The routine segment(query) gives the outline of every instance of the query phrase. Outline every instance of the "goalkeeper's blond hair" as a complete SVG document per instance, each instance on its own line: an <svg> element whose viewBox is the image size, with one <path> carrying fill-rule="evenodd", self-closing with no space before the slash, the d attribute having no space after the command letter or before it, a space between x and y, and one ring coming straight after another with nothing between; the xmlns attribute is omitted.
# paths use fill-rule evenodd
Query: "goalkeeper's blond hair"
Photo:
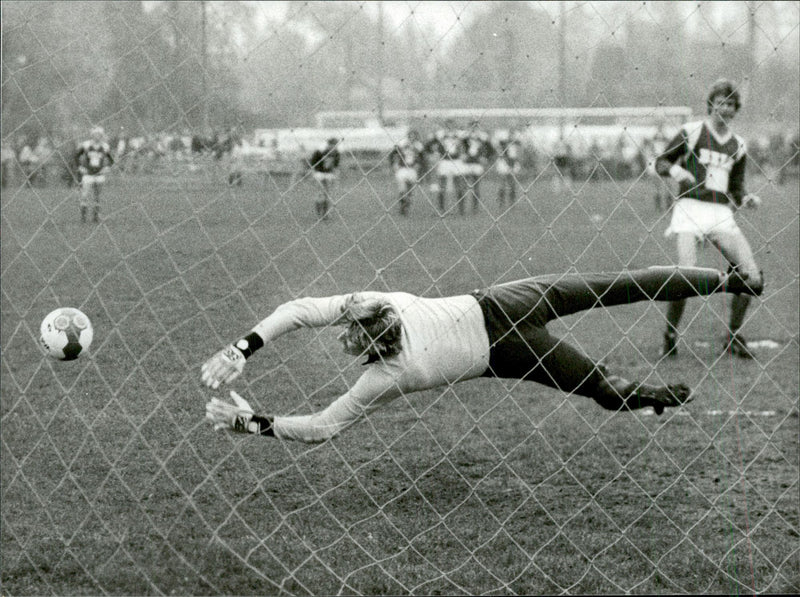
<svg viewBox="0 0 800 597"><path fill-rule="evenodd" d="M388 357L399 353L402 349L401 343L402 327L400 318L394 307L388 301L373 297L367 297L360 293L353 293L346 300L343 312L337 323L347 326L343 334L347 343L374 358Z"/></svg>

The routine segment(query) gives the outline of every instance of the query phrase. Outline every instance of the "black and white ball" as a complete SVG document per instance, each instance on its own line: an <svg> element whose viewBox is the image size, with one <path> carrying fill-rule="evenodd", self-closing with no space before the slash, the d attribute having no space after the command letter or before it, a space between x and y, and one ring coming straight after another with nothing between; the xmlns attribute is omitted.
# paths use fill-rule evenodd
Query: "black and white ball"
<svg viewBox="0 0 800 597"><path fill-rule="evenodd" d="M40 343L46 354L54 359L67 361L76 359L88 349L93 339L93 329L90 319L78 309L67 307L55 309L42 320L40 331Z"/></svg>

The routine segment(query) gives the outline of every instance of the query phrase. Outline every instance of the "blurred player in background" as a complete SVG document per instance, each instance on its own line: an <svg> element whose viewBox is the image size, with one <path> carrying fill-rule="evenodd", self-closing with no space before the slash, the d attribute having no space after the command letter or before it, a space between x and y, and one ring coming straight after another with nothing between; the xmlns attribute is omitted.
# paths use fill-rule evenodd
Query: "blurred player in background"
<svg viewBox="0 0 800 597"><path fill-rule="evenodd" d="M466 209L465 202L467 194L472 196L472 213L478 213L480 201L480 181L485 172L486 166L493 155L493 149L488 135L485 131L481 130L479 120L471 121L469 128L464 135L463 144L463 150L464 176L466 184L466 194L458 198L458 205L459 213L463 215Z"/></svg>
<svg viewBox="0 0 800 597"><path fill-rule="evenodd" d="M690 266L697 264L697 246L707 239L720 251L733 269L737 271L755 287L763 287L762 274L756 262L750 245L734 219L734 211L741 207L757 208L762 201L756 196L745 191L746 147L744 140L732 132L729 125L741 106L740 94L731 81L721 79L713 84L707 96L707 119L684 124L679 132L667 145L667 150L656 159L656 169L660 176L669 176L679 183L678 199L674 206L670 224L665 234L676 238L679 265ZM735 356L749 359L753 356L739 330L744 320L751 297L746 294L732 296L728 336L725 350ZM676 344L679 324L685 305L684 299L669 303L662 355L671 357L677 354Z"/></svg>
<svg viewBox="0 0 800 597"><path fill-rule="evenodd" d="M347 354L366 357L366 369L353 386L325 409L307 416L257 416L244 399L231 391L234 405L214 398L206 405L206 415L217 428L317 443L333 437L360 418L403 395L480 377L494 377L534 381L567 392L592 398L604 408L616 411L652 407L660 415L666 407L680 406L690 399L690 389L684 385L652 386L608 374L605 367L592 360L565 341L550 334L546 327L548 321L584 310L650 300L706 295L722 291L750 291L736 273L727 274L713 269L666 266L609 274L570 274L541 276L495 285L458 296L425 298L402 292L364 292L320 298L301 298L281 305L243 337L216 353L201 366L202 382L213 389L238 377L254 352L281 335L305 327L311 328L339 325L345 327L339 338Z"/></svg>
<svg viewBox="0 0 800 597"><path fill-rule="evenodd" d="M4 189L8 187L15 160L16 160L16 154L11 144L4 139L0 140L0 187Z"/></svg>
<svg viewBox="0 0 800 597"><path fill-rule="evenodd" d="M101 191L106 181L106 175L109 169L114 163L110 150L110 146L105 141L105 134L103 128L98 126L91 129L91 138L80 145L76 156L81 177L81 191L80 204L81 222L86 223L91 200L93 208L93 214L92 219L94 223L99 223L100 200Z"/></svg>
<svg viewBox="0 0 800 597"><path fill-rule="evenodd" d="M559 192L570 189L572 181L573 167L573 153L572 148L568 142L561 136L553 147L552 159L556 170L553 180L553 188L555 192Z"/></svg>
<svg viewBox="0 0 800 597"><path fill-rule="evenodd" d="M462 198L466 190L463 175L463 164L464 144L462 136L457 129L453 120L446 120L444 128L435 132L426 144L426 160L436 169L436 180L431 186L431 192L437 195L439 215L446 215L446 194L448 187L453 187L457 203Z"/></svg>
<svg viewBox="0 0 800 597"><path fill-rule="evenodd" d="M313 178L319 183L321 191L320 199L315 202L316 215L322 220L328 220L332 199L332 190L338 175L341 157L338 148L339 139L331 136L323 148L314 151L310 159Z"/></svg>
<svg viewBox="0 0 800 597"><path fill-rule="evenodd" d="M407 138L399 144L395 146L390 156L390 162L394 172L395 179L397 183L399 211L400 215L407 216L410 208L413 191L421 177L425 156L425 147L420 138L419 133L412 128L408 133Z"/></svg>
<svg viewBox="0 0 800 597"><path fill-rule="evenodd" d="M659 126L650 142L645 147L647 163L647 173L652 176L654 183L654 203L657 213L663 213L667 212L672 202L672 191L669 183L660 176L656 170L655 166L655 162L658 156L662 155L667 150L668 139L663 130L663 126Z"/></svg>
<svg viewBox="0 0 800 597"><path fill-rule="evenodd" d="M497 199L501 209L505 207L505 200L508 195L509 205L513 205L516 201L517 176L521 170L522 147L516 133L507 131L499 131L495 141L496 167L500 180Z"/></svg>

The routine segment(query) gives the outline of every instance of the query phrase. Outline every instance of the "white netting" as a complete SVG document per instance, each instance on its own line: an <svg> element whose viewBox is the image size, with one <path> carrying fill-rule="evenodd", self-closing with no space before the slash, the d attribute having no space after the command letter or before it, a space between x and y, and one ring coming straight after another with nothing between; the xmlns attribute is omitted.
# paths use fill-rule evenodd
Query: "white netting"
<svg viewBox="0 0 800 597"><path fill-rule="evenodd" d="M2 2L2 287L0 291L2 580L3 594L315 594L795 592L800 590L798 271L798 27L798 3L474 3ZM651 411L612 413L583 398L517 380L480 379L401 397L334 440L315 446L214 432L203 419L205 402L214 394L199 382L199 364L288 299L373 289L442 297L541 273L619 271L675 262L674 241L663 237L675 188L648 172L655 132L681 124L666 113L703 118L707 87L722 75L741 82L744 104L732 127L749 142L748 189L763 198L763 207L736 215L768 283L742 328L757 358L746 362L721 353L730 307L724 296L690 300L682 320L678 359L660 359L665 305L644 303L587 311L551 323L550 330L626 377L656 383L683 381L695 390L694 402L658 417ZM450 187L443 216L430 172L412 192L409 214L401 217L388 149L410 125L430 134L449 116L465 129L474 118L496 139L518 133L523 155L510 181L489 161L474 214L471 197L460 216ZM289 414L316 411L344 392L364 369L341 352L334 329L297 331L262 349L232 386L262 412ZM99 223L81 222L73 151L95 125L103 125L116 161L101 196ZM59 305L81 308L94 322L95 340L88 354L71 363L49 360L37 349L40 319ZM330 220L318 220L313 209L320 192L305 163L317 142L357 125L365 137L343 143L341 175L333 188ZM725 270L725 261L709 246L699 262Z"/></svg>

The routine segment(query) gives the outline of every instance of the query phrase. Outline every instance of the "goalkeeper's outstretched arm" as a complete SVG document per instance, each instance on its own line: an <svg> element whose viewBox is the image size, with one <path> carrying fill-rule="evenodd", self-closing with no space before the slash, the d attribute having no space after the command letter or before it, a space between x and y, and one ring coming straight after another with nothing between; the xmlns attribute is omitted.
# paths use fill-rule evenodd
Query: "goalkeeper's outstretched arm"
<svg viewBox="0 0 800 597"><path fill-rule="evenodd" d="M217 389L221 384L230 382L242 373L246 360L267 343L284 334L303 327L323 327L336 323L341 317L346 305L347 294L322 298L307 297L290 301L281 305L271 314L260 322L246 335L221 349L205 362L201 368L201 378L204 384L213 389Z"/></svg>

